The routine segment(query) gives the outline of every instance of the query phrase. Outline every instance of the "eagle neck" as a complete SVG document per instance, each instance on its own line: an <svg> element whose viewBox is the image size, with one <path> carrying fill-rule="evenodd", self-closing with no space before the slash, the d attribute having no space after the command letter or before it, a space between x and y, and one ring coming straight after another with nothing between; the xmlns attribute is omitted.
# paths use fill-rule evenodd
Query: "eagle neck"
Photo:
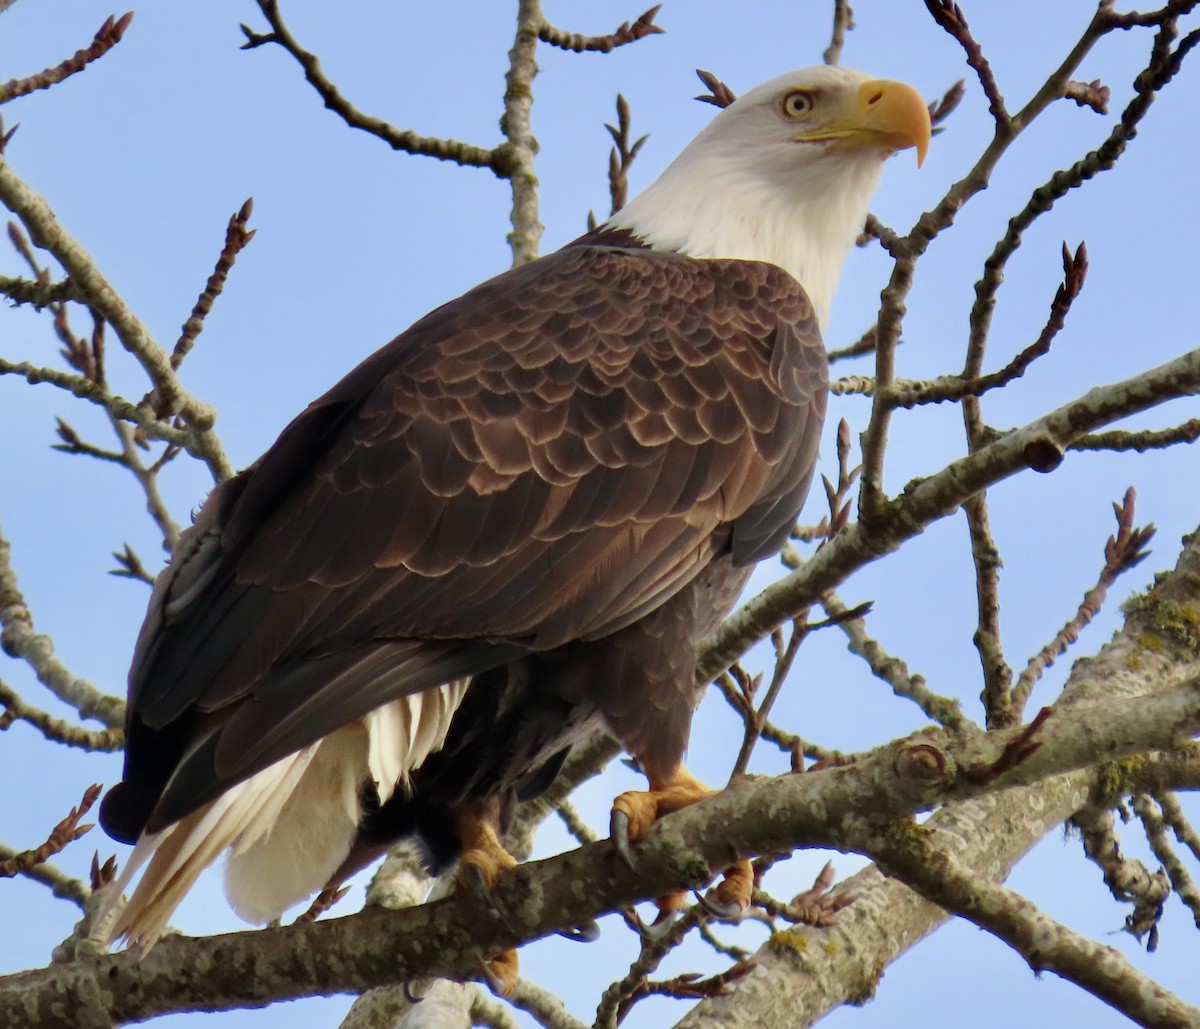
<svg viewBox="0 0 1200 1029"><path fill-rule="evenodd" d="M846 255L864 225L868 202L881 173L882 157L874 154L828 154L785 168L755 167L755 174L748 175L746 161L735 156L705 155L704 160L688 160L687 150L662 176L601 227L629 230L653 249L679 252L695 258L763 261L782 267L803 285L824 325Z"/></svg>

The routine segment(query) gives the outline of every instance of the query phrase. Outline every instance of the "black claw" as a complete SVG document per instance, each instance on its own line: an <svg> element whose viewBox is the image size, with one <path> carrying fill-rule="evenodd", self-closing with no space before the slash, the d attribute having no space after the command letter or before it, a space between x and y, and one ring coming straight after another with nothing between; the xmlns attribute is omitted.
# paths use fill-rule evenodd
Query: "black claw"
<svg viewBox="0 0 1200 1029"><path fill-rule="evenodd" d="M610 834L614 847L625 865L632 871L637 871L637 867L632 851L629 836L629 817L625 812L613 809L610 819Z"/></svg>
<svg viewBox="0 0 1200 1029"><path fill-rule="evenodd" d="M647 924L642 921L636 910L631 911L639 935L648 942L656 942L665 936L680 915L677 910L661 910L653 923Z"/></svg>
<svg viewBox="0 0 1200 1029"><path fill-rule="evenodd" d="M461 878L471 891L507 928L513 929L506 916L497 903L481 868L473 863L467 863L461 867Z"/></svg>
<svg viewBox="0 0 1200 1029"><path fill-rule="evenodd" d="M589 919L588 921L559 931L558 934L570 940L577 942L594 942L600 938L601 932L599 925L595 920Z"/></svg>
<svg viewBox="0 0 1200 1029"><path fill-rule="evenodd" d="M481 977L496 996L505 996L507 986L492 969L490 963L485 959L480 951L476 949L473 953L478 963L481 973Z"/></svg>
<svg viewBox="0 0 1200 1029"><path fill-rule="evenodd" d="M429 984L429 980L414 980L402 982L402 990L405 998L410 1005L415 1005L424 1000Z"/></svg>
<svg viewBox="0 0 1200 1029"><path fill-rule="evenodd" d="M724 920L732 920L738 918L744 911L742 905L736 902L722 902L698 890L693 891L695 898L699 904L707 913L716 918Z"/></svg>

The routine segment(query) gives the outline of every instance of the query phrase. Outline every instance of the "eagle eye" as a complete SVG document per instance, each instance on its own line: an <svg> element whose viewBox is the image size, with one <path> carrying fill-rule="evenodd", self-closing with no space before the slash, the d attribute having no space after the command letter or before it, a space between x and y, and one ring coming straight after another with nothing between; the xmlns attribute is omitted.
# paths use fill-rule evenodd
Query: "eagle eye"
<svg viewBox="0 0 1200 1029"><path fill-rule="evenodd" d="M783 97L781 103L782 112L788 117L793 118L803 117L811 111L814 105L814 98L811 92L807 90L794 90Z"/></svg>

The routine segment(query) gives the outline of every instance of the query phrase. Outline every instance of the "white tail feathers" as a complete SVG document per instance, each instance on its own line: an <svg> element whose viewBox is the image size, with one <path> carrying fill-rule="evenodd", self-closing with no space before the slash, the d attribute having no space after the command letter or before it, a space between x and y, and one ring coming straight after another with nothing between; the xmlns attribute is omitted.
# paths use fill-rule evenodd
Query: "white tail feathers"
<svg viewBox="0 0 1200 1029"><path fill-rule="evenodd" d="M93 935L107 942L123 935L131 944L149 948L161 936L171 915L202 872L226 849L230 850L224 886L232 907L243 919L260 924L279 917L286 908L320 890L344 861L354 840L360 816L359 789L373 779L381 802L389 800L396 788L407 788L409 774L443 745L453 716L465 692L468 680L459 680L389 703L302 750L271 765L168 828L139 840L108 901L97 916ZM116 902L143 864L147 866L120 917L112 918Z"/></svg>

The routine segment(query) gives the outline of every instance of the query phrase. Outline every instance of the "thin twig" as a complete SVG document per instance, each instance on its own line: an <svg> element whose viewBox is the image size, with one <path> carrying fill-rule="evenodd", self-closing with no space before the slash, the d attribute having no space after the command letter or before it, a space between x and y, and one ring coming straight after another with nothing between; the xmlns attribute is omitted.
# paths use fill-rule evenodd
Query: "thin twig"
<svg viewBox="0 0 1200 1029"><path fill-rule="evenodd" d="M1163 430L1146 430L1137 432L1125 430L1117 430L1087 435L1071 443L1067 449L1077 451L1105 451L1120 452L1133 451L1139 453L1154 449L1161 449L1179 444L1190 444L1200 438L1200 418L1193 418L1175 427Z"/></svg>
<svg viewBox="0 0 1200 1029"><path fill-rule="evenodd" d="M1011 700L1014 717L1020 719L1033 688L1044 672L1077 640L1080 633L1099 612L1113 583L1120 575L1138 565L1149 553L1144 549L1156 532L1153 525L1138 529L1133 527L1136 493L1131 486L1125 493L1122 503L1113 505L1118 525L1117 534L1109 537L1105 547L1105 562L1095 586L1086 593L1075 615L1037 655L1030 660L1013 689Z"/></svg>
<svg viewBox="0 0 1200 1029"><path fill-rule="evenodd" d="M253 198L249 198L229 220L224 245L214 268L188 319L184 324L171 356L171 365L176 371L193 346L216 299L223 290L228 274L241 250L253 239L256 230L248 230L246 226L253 210Z"/></svg>
<svg viewBox="0 0 1200 1029"><path fill-rule="evenodd" d="M11 563L11 548L7 539L0 535L0 646L6 654L27 663L34 671L39 681L61 700L79 712L81 716L98 720L110 729L118 729L124 725L124 702L117 697L104 694L91 684L71 674L54 656L51 638L35 633L31 614L21 593Z"/></svg>
<svg viewBox="0 0 1200 1029"><path fill-rule="evenodd" d="M54 828L45 841L37 847L17 854L0 862L0 877L14 877L40 865L88 832L93 826L79 824L81 819L91 808L102 792L102 786L95 784L86 789L80 802Z"/></svg>
<svg viewBox="0 0 1200 1029"><path fill-rule="evenodd" d="M618 119L617 127L606 123L605 127L615 143L610 153L608 172L610 195L610 216L615 214L626 205L628 194L628 172L635 158L648 138L645 134L631 142L631 112L627 99L618 93L616 104Z"/></svg>
<svg viewBox="0 0 1200 1029"><path fill-rule="evenodd" d="M975 724L963 714L958 700L937 695L927 687L925 677L911 672L903 660L886 652L880 643L867 634L865 617L842 619L838 624L848 640L848 650L865 660L873 674L891 687L895 695L911 700L932 720L956 732L964 731ZM845 614L848 610L836 594L831 592L825 595L820 602L830 618Z"/></svg>
<svg viewBox="0 0 1200 1029"><path fill-rule="evenodd" d="M577 53L590 51L607 53L616 48L665 31L653 22L662 5L658 4L648 10L631 23L627 21L621 24L615 32L597 36L585 36L581 34L568 32L553 25L543 18L538 34L540 40L556 47Z"/></svg>
<svg viewBox="0 0 1200 1029"><path fill-rule="evenodd" d="M498 149L487 149L446 138L423 136L410 130L401 130L382 119L361 112L343 96L321 68L319 59L300 45L283 21L276 0L258 0L258 6L271 27L270 33L258 33L244 24L240 26L246 40L241 49L249 50L268 44L278 44L294 57L303 69L306 79L319 95L327 108L335 113L349 126L375 136L395 150L426 156L463 165L490 169L503 178L510 173Z"/></svg>
<svg viewBox="0 0 1200 1029"><path fill-rule="evenodd" d="M83 750L109 752L121 750L124 746L124 732L118 728L90 730L55 717L27 703L10 687L0 680L0 730L7 729L14 721L19 720L26 722L38 730L47 740Z"/></svg>
<svg viewBox="0 0 1200 1029"><path fill-rule="evenodd" d="M1191 912L1196 926L1200 929L1200 889L1169 841L1167 833L1167 824L1157 800L1144 794L1135 794L1132 799L1132 806L1145 830L1150 847L1169 878L1175 893ZM1154 950L1152 944L1157 940L1152 938L1147 944L1147 950Z"/></svg>
<svg viewBox="0 0 1200 1029"><path fill-rule="evenodd" d="M840 63L847 32L855 28L853 12L848 0L834 0L834 7L833 24L830 44L823 53L823 62L828 65L836 65Z"/></svg>
<svg viewBox="0 0 1200 1029"><path fill-rule="evenodd" d="M968 65L974 70L989 102L989 110L998 125L1007 125L1010 118L989 62L983 53L982 48L972 35L961 8L951 0L926 0L926 7L939 25L958 41L965 53Z"/></svg>
<svg viewBox="0 0 1200 1029"><path fill-rule="evenodd" d="M77 51L74 55L58 65L21 79L12 79L0 86L0 104L36 91L48 88L77 73L105 54L121 40L134 16L132 10L117 19L110 15L95 35L90 45Z"/></svg>

